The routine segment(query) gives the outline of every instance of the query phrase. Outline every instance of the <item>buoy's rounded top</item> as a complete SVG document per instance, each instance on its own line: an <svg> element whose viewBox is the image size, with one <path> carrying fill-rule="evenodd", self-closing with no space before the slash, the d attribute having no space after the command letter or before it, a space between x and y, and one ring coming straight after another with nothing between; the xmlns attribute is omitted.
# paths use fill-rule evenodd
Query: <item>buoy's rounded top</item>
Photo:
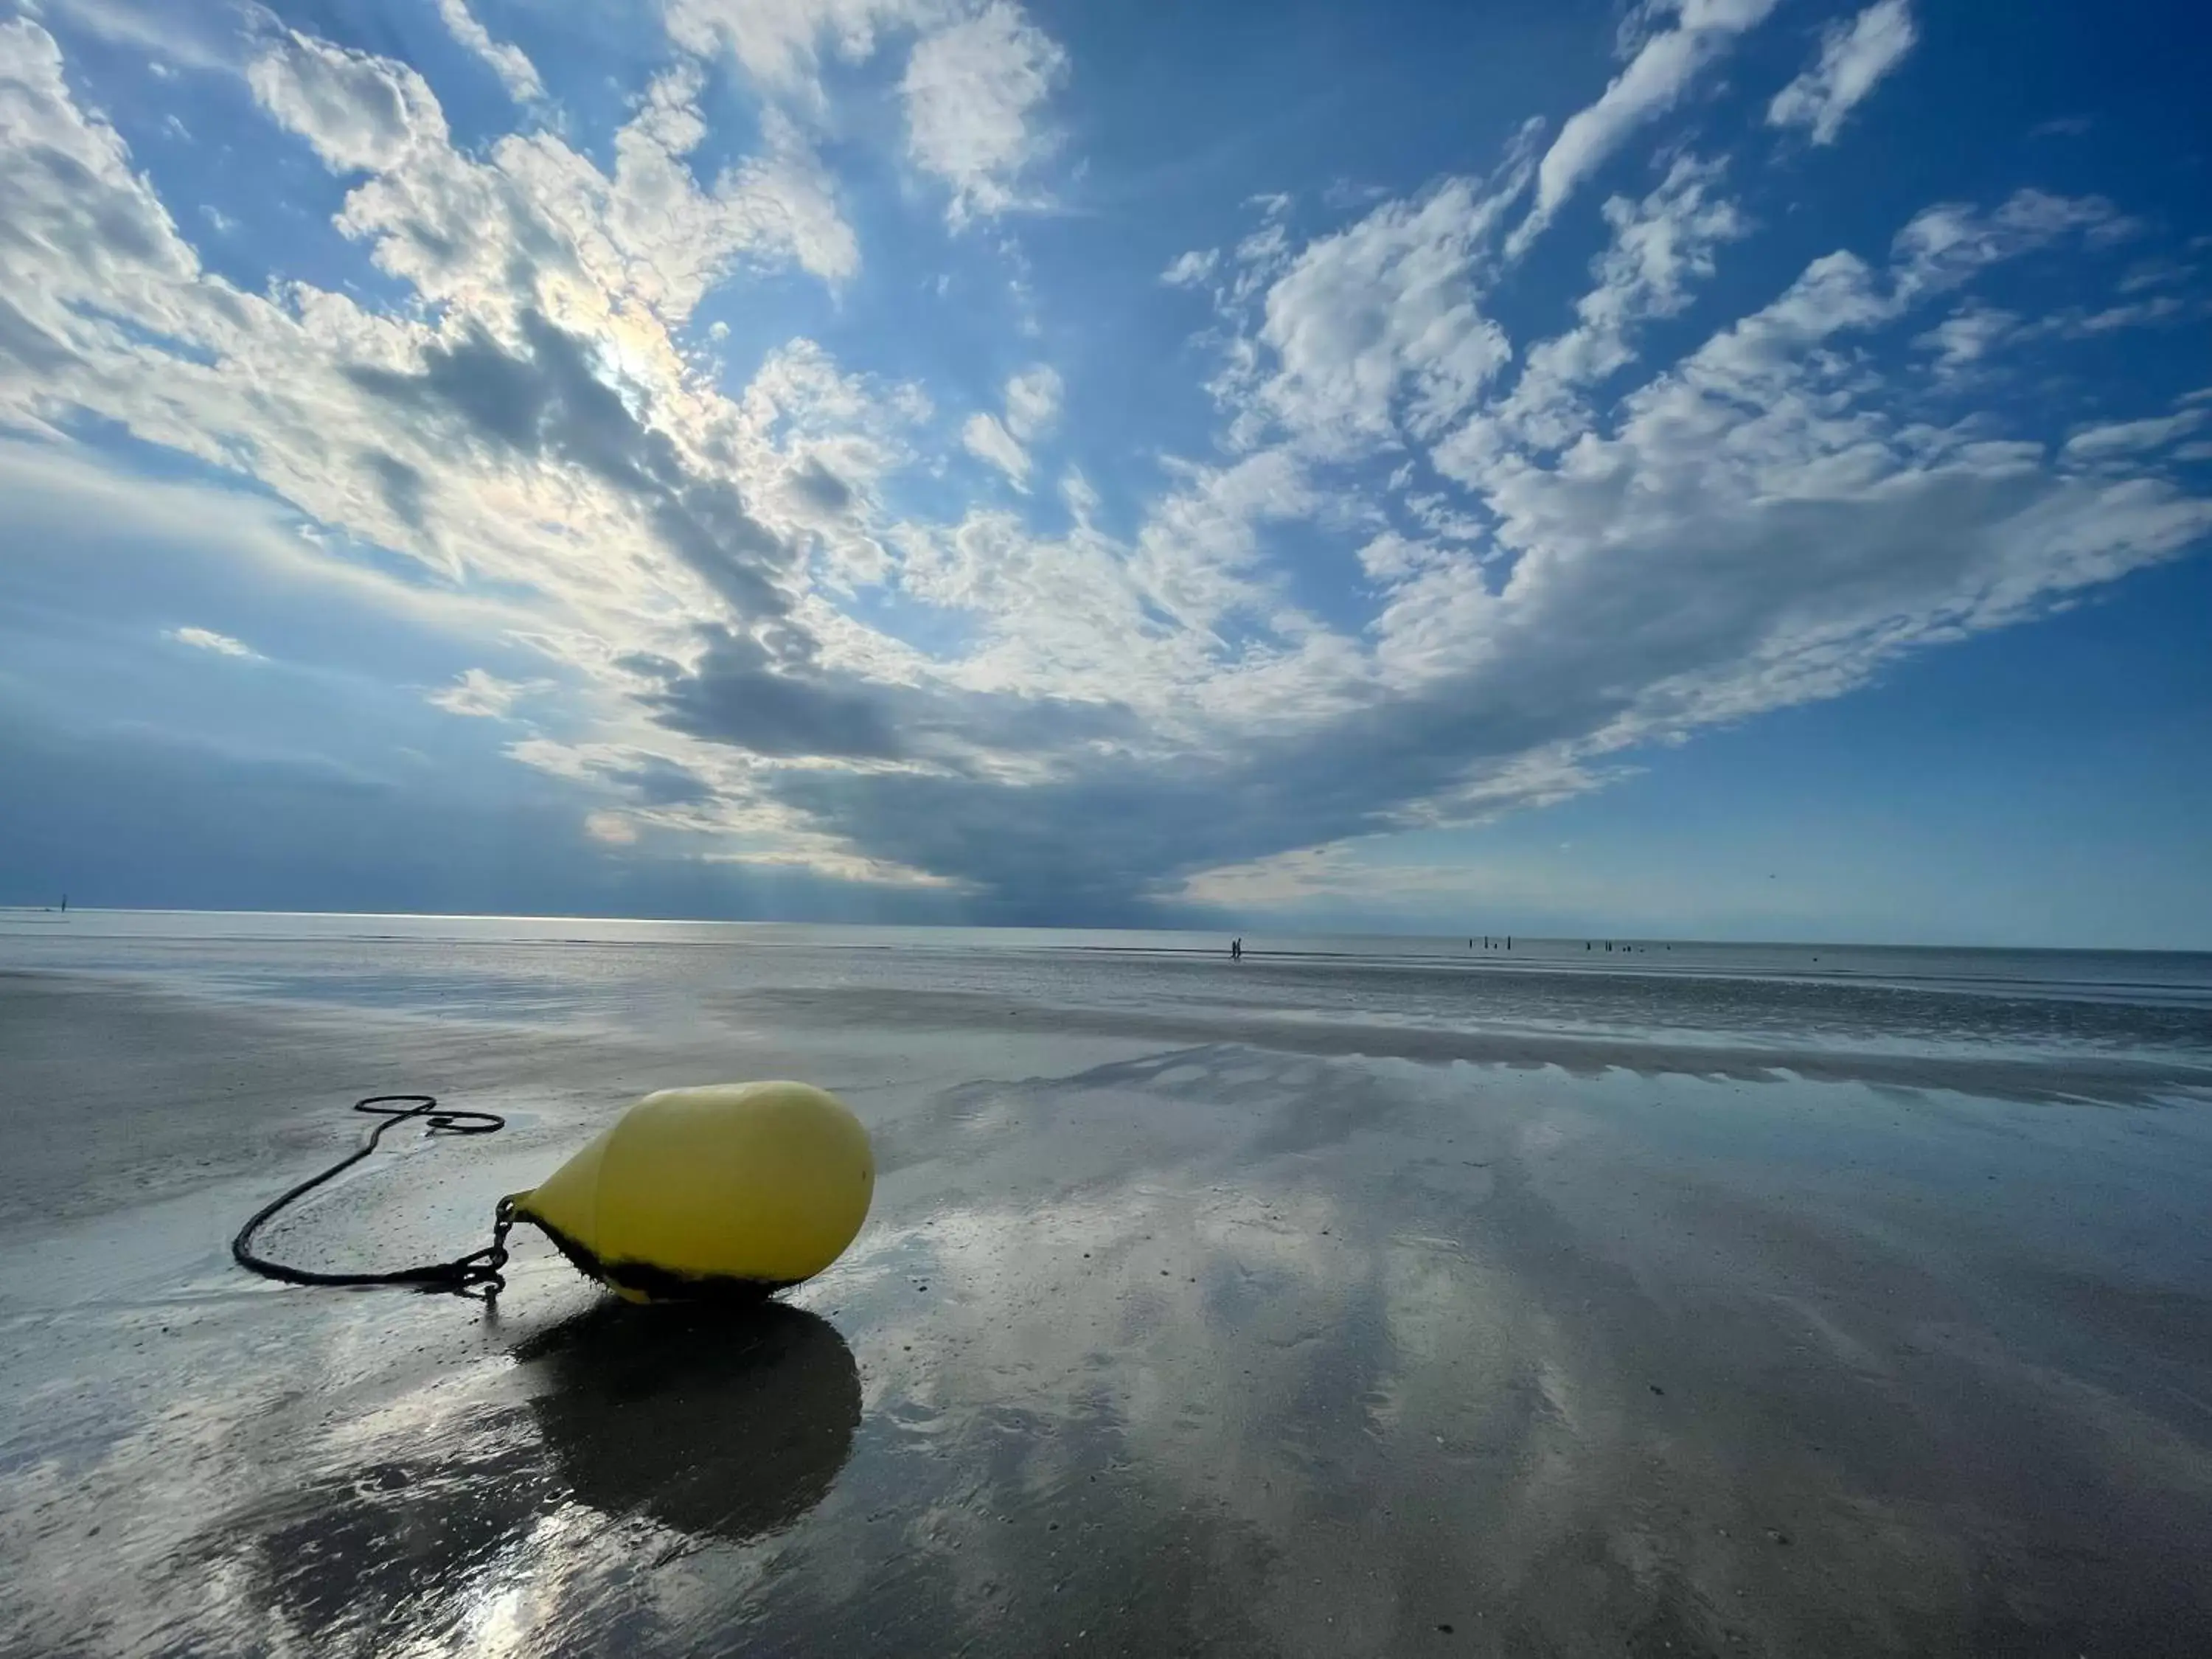
<svg viewBox="0 0 2212 1659"><path fill-rule="evenodd" d="M875 1167L866 1131L848 1106L824 1090L792 1080L666 1089L644 1097L535 1189L514 1200L514 1215L541 1226L580 1267L635 1300L768 1293L811 1277L830 1265L855 1237L872 1200Z"/></svg>

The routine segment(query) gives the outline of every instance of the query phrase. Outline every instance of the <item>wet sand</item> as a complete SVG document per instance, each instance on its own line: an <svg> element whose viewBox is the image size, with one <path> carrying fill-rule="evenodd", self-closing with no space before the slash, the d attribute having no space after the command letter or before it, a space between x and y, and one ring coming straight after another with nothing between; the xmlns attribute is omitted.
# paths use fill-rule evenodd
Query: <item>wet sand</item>
<svg viewBox="0 0 2212 1659"><path fill-rule="evenodd" d="M196 999L85 977L0 975L0 1651L46 1654L1224 1653L2202 1655L2212 1644L2212 1079L2129 1060L1695 1050L1165 1011L1089 1014L877 989L709 1000L710 1018L652 1038ZM497 1194L529 1185L629 1097L665 1083L802 1075L844 1092L878 1138L877 1210L846 1261L769 1316L740 1321L611 1307L530 1234L495 1313L448 1297L281 1289L234 1271L227 1237L256 1203L353 1145L352 1098L410 1088L513 1116L491 1140L408 1144L354 1172L265 1244L302 1263L402 1265L474 1248Z"/></svg>

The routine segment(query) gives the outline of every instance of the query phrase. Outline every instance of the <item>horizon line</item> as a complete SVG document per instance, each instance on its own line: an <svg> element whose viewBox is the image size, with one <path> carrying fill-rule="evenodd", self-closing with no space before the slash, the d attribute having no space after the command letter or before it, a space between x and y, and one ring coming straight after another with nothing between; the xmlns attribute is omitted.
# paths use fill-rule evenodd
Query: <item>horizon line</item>
<svg viewBox="0 0 2212 1659"><path fill-rule="evenodd" d="M584 922L639 927L810 927L895 932L927 931L1240 936L1235 926L1207 927L1034 923L890 922L763 918L661 917L596 914L355 910L162 906L112 907L76 904L64 913L53 905L0 903L0 918L43 915L305 917L411 921ZM1753 939L1595 933L1547 933L1515 932L1475 933L1474 938L1526 939L1532 943L1615 943L1758 949L2000 952L2019 954L2091 954L2130 956L2212 957L2212 946L2036 945L1965 943L1933 944L1808 939ZM1255 935L1247 928L1240 935L1291 939L1442 940L1471 937L1465 933L1278 929Z"/></svg>

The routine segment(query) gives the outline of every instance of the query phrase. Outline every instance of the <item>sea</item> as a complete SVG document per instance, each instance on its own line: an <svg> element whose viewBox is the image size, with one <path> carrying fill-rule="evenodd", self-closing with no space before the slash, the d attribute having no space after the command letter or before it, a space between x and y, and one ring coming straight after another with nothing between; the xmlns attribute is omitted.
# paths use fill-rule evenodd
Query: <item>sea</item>
<svg viewBox="0 0 2212 1659"><path fill-rule="evenodd" d="M1562 1038L1919 1054L2157 1055L2197 1063L2212 1055L2212 954L1580 938L1244 934L1238 960L1225 933L477 916L0 908L0 969L96 975L214 997L364 1008L498 1023L625 1030L689 1025L705 999L902 993L1048 1011L1328 1022Z"/></svg>

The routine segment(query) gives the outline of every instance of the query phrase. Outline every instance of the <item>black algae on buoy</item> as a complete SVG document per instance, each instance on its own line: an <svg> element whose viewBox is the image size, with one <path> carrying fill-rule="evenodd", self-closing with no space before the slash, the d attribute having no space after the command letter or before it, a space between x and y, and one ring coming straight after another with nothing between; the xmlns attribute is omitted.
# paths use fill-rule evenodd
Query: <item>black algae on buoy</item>
<svg viewBox="0 0 2212 1659"><path fill-rule="evenodd" d="M495 1133L504 1123L495 1114L443 1109L431 1096L370 1097L354 1109L383 1118L356 1152L276 1198L250 1218L232 1243L234 1259L253 1272L292 1284L396 1285L489 1296L503 1288L507 1232L518 1221L538 1226L576 1267L631 1302L760 1298L811 1278L833 1263L857 1234L871 1204L875 1174L867 1131L837 1097L805 1083L775 1081L663 1090L641 1098L537 1187L499 1200L492 1245L448 1262L383 1273L328 1273L270 1261L252 1251L253 1234L283 1207L368 1155L394 1124L421 1118L428 1134Z"/></svg>

